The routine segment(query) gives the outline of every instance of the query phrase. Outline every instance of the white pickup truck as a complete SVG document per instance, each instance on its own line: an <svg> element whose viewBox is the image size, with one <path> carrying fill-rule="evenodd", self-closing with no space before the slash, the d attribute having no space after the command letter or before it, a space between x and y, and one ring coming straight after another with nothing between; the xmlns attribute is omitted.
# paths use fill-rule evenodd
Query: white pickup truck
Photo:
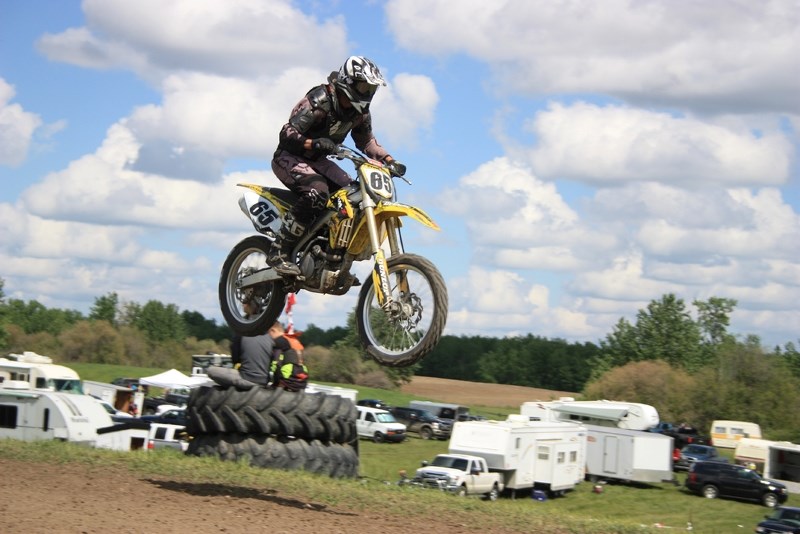
<svg viewBox="0 0 800 534"><path fill-rule="evenodd" d="M431 487L435 487L461 495L483 495L486 499L495 501L504 488L503 478L500 473L490 472L484 459L476 456L457 454L442 454L436 456L431 463L423 462L423 466L417 470L412 483Z"/></svg>

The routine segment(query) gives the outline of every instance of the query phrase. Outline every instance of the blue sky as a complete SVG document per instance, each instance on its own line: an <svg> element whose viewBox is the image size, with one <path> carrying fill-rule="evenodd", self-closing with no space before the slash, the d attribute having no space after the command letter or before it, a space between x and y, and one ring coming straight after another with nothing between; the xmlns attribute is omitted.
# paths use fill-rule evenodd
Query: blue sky
<svg viewBox="0 0 800 534"><path fill-rule="evenodd" d="M800 123L800 3L796 0L751 1L458 1L416 0L331 2L263 0L3 1L0 7L0 271L7 296L87 312L97 297L116 291L124 301L158 300L220 320L216 291L219 269L229 249L252 229L237 207L237 181L278 184L268 167L279 130L296 101L353 53L368 56L380 66L390 84L375 97L372 107L377 139L408 167L413 186L399 186L400 200L426 209L444 229L438 234L411 222L405 228L406 248L434 260L444 274L450 293L449 334L497 336L530 334L596 343L622 316L634 321L636 311L671 291L688 302L713 296L737 299L731 330L740 335L755 334L771 345L800 340L800 201L797 158ZM342 326L357 296L355 291L341 298L299 293L294 319L297 325Z"/></svg>

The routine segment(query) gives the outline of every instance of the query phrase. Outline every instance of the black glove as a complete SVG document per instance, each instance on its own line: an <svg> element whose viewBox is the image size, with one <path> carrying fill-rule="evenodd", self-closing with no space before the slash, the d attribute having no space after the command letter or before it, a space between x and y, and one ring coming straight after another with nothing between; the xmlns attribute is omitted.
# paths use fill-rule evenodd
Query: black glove
<svg viewBox="0 0 800 534"><path fill-rule="evenodd" d="M395 160L387 165L391 173L400 176L404 176L407 170L405 165Z"/></svg>
<svg viewBox="0 0 800 534"><path fill-rule="evenodd" d="M324 154L335 154L337 151L337 144L330 139L326 138L319 138L313 140L312 144L312 148L316 151L320 152Z"/></svg>

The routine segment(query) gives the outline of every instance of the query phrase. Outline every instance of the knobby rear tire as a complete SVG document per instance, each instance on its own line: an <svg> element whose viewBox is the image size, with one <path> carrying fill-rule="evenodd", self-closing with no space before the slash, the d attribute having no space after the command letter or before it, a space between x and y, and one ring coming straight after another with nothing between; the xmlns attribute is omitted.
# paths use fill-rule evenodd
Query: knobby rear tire
<svg viewBox="0 0 800 534"><path fill-rule="evenodd" d="M243 336L264 335L281 314L287 295L281 279L260 284L243 292L236 288L235 284L243 269L267 269L266 259L269 254L272 242L264 236L256 235L248 237L237 243L228 255L222 267L218 288L221 312L227 323L235 332ZM259 303L261 311L257 314L252 316L245 314L242 305L245 301L254 299Z"/></svg>

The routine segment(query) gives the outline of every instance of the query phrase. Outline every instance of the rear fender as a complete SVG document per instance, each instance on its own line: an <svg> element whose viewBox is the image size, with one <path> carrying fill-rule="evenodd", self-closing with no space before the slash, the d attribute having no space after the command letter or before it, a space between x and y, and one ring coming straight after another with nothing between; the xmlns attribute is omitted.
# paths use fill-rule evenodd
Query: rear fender
<svg viewBox="0 0 800 534"><path fill-rule="evenodd" d="M246 189L239 200L239 207L251 221L256 231L269 237L274 237L279 232L283 218L290 208L290 204L280 198L267 187L256 184L243 184L238 184Z"/></svg>

